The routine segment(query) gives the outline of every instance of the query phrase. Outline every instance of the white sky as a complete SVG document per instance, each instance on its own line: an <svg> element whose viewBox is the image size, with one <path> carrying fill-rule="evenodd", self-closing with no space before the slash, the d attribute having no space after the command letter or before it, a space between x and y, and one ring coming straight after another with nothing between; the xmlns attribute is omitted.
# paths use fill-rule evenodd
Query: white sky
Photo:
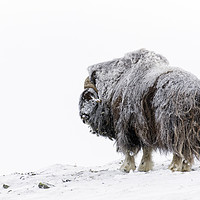
<svg viewBox="0 0 200 200"><path fill-rule="evenodd" d="M200 44L200 10L199 1L170 0L166 1L154 0L70 0L0 0L0 133L1 137L0 144L0 174L18 171L29 171L38 169L55 163L85 165L100 165L114 160L122 156L115 152L115 146L109 140L91 135L87 126L83 124L79 117L78 108L79 97L83 87L83 82L87 74L87 66L122 56L126 53L141 48L147 48L163 55L168 59L171 65L181 67L195 74L200 78L200 58L199 54Z"/></svg>

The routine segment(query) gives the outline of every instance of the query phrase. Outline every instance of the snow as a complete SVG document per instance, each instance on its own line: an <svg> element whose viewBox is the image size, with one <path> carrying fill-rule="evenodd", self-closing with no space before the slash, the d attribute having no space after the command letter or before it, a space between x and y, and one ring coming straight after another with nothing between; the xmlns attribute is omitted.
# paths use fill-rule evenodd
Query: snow
<svg viewBox="0 0 200 200"><path fill-rule="evenodd" d="M103 166L91 167L83 167L71 165L63 165L57 164L35 172L25 173L15 173L8 175L0 176L0 194L1 200L50 200L67 200L65 199L76 200L80 199L89 200L111 199L120 200L124 199L129 200L149 199L160 200L171 200L175 199L184 200L190 199L191 200L195 200L199 199L200 172L199 163L196 161L192 171L183 173L181 172L171 172L167 168L171 161L171 155L165 156L154 152L154 170L147 172L138 172L137 170L128 174L118 171L122 160L115 161ZM51 188L48 189L42 189L38 187L39 183L46 184ZM136 160L138 165L141 155L140 153ZM10 187L6 189L3 188L3 183Z"/></svg>

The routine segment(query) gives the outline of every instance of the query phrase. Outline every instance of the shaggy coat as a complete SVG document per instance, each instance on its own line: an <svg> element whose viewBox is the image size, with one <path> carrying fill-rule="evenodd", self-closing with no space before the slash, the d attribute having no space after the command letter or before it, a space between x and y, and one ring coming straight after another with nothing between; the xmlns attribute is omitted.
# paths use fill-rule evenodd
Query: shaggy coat
<svg viewBox="0 0 200 200"><path fill-rule="evenodd" d="M190 161L196 156L199 160L200 150L200 82L197 77L181 69L170 67L167 59L160 55L144 49L127 54L122 58L88 67L89 75L88 81L94 86L88 87L85 83L85 89L81 95L79 105L81 118L91 126L92 132L116 140L117 150L126 154L129 152L138 152L141 148L148 147L166 152L172 152L178 156Z"/></svg>

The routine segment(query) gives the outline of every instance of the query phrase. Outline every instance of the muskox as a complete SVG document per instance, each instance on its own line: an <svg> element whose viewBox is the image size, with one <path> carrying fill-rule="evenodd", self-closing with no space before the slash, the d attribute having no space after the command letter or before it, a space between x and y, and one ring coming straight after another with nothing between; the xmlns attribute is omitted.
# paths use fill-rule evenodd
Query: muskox
<svg viewBox="0 0 200 200"><path fill-rule="evenodd" d="M89 76L85 81L84 86L84 90L81 95L79 103L80 115L84 123L86 123L91 127L91 131L98 135L104 136L116 141L117 151L122 152L125 156L125 160L120 169L126 172L136 169L134 156L143 148L143 155L138 171L147 171L151 170L153 166L152 157L152 151L157 149L161 152L173 152L173 159L169 167L173 171L190 171L195 157L200 160L200 80L195 76L181 69L170 66L166 58L151 51L141 49L130 53L121 58L88 67Z"/></svg>

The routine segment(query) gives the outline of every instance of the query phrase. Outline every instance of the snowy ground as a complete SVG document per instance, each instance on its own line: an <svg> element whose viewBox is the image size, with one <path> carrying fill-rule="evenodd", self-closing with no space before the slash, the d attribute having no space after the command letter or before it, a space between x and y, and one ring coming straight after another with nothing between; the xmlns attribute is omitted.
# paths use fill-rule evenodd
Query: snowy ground
<svg viewBox="0 0 200 200"><path fill-rule="evenodd" d="M175 200L200 199L200 169L199 167L200 163L196 161L192 171L184 173L180 172L171 173L167 168L170 163L171 156L161 156L157 154L154 157L154 170L147 173L139 172L137 170L128 174L119 171L120 161L113 162L103 166L95 167L81 167L69 165L54 165L46 169L34 172L24 173L15 173L8 175L0 176L0 199L3 200L76 200L97 200L116 199L136 200L140 199L169 200L177 199ZM49 187L48 189L44 189L45 185ZM137 163L139 162L139 158L137 158ZM39 183L40 185L43 188L39 188ZM9 186L7 190L5 186Z"/></svg>

